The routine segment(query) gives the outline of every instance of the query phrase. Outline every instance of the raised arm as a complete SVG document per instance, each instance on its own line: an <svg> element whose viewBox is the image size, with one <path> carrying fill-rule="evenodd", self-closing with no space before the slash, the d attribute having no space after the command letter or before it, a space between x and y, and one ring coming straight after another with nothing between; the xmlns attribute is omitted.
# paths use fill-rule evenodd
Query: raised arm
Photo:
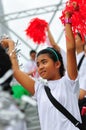
<svg viewBox="0 0 86 130"><path fill-rule="evenodd" d="M48 37L51 45L53 48L60 52L60 48L56 42L55 41L53 37L49 28L49 26L47 26Z"/></svg>
<svg viewBox="0 0 86 130"><path fill-rule="evenodd" d="M75 44L74 35L73 35L71 23L68 22L67 24L67 21L65 23L65 29L66 37L66 41L67 55L67 71L70 78L71 79L73 80L76 79L78 73L76 72L78 72L77 69L76 57L75 50ZM65 17L66 20L69 19L71 19L71 14L68 12L66 12Z"/></svg>
<svg viewBox="0 0 86 130"><path fill-rule="evenodd" d="M35 81L32 79L26 74L19 69L19 66L17 60L15 50L14 52L15 47L14 42L10 39L3 39L2 42L2 46L8 48L9 49L8 52L9 55L12 63L12 67L14 72L14 76L19 83L32 94L34 94L34 87Z"/></svg>

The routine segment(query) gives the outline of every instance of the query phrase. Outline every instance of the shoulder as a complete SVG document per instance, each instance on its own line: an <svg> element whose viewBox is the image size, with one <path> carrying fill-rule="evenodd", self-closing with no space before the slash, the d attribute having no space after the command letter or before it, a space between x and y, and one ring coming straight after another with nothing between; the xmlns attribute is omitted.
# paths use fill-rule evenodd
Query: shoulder
<svg viewBox="0 0 86 130"><path fill-rule="evenodd" d="M83 55L84 55L84 51L76 55L77 61L79 62ZM85 58L85 57L84 56L84 58Z"/></svg>
<svg viewBox="0 0 86 130"><path fill-rule="evenodd" d="M42 89L43 87L44 89L45 81L45 80L41 78L40 78L36 80L35 83L35 92L36 92Z"/></svg>
<svg viewBox="0 0 86 130"><path fill-rule="evenodd" d="M67 73L66 73L64 77L63 78L64 81L63 81L66 87L72 90L73 90L74 93L77 93L79 90L79 76L77 76L75 80L71 80Z"/></svg>
<svg viewBox="0 0 86 130"><path fill-rule="evenodd" d="M82 60L81 68L84 70L86 66L86 56L84 54L84 52L82 53L77 56L77 61L79 65L80 60Z"/></svg>

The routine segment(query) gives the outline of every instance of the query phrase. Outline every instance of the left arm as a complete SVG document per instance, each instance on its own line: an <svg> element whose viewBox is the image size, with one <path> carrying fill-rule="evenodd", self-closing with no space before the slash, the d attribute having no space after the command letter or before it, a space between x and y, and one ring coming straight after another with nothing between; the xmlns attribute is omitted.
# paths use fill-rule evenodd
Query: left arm
<svg viewBox="0 0 86 130"><path fill-rule="evenodd" d="M49 30L49 26L47 26L48 37L50 42L51 46L56 49L56 50L60 52L60 46L58 46L58 45L55 41L52 34L51 33L50 28Z"/></svg>

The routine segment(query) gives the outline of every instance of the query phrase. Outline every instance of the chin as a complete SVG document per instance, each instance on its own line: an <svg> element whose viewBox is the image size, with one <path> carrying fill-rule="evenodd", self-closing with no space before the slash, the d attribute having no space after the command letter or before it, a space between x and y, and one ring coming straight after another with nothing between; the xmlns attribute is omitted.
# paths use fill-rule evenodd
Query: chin
<svg viewBox="0 0 86 130"><path fill-rule="evenodd" d="M44 79L49 80L47 81L52 80L50 78L46 77L41 77Z"/></svg>
<svg viewBox="0 0 86 130"><path fill-rule="evenodd" d="M47 76L40 76L44 79L48 79Z"/></svg>
<svg viewBox="0 0 86 130"><path fill-rule="evenodd" d="M42 76L43 79L47 79L47 77L44 77Z"/></svg>

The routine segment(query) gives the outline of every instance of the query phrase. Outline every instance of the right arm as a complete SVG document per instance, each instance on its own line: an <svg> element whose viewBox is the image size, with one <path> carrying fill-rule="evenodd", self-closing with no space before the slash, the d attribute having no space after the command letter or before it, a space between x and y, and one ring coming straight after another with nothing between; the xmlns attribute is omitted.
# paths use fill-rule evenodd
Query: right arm
<svg viewBox="0 0 86 130"><path fill-rule="evenodd" d="M15 47L14 42L10 39L3 39L2 44L2 46L7 47L8 47L9 51L8 49L8 53L10 57L12 63L12 67L14 74L14 76L19 83L32 94L34 94L35 91L34 88L35 81L26 74L19 69L18 61L17 60L15 51L13 51Z"/></svg>

